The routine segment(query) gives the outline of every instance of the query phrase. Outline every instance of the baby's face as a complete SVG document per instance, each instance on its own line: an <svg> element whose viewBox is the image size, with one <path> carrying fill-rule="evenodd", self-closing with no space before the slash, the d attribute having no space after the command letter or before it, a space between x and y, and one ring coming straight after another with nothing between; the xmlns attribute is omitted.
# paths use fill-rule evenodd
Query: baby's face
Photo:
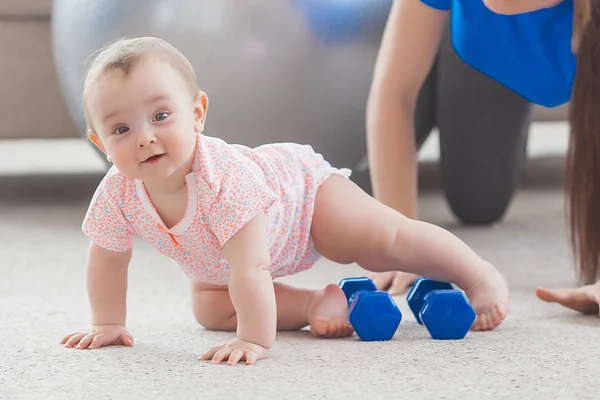
<svg viewBox="0 0 600 400"><path fill-rule="evenodd" d="M565 0L482 0L487 7L487 8L496 13L508 15L521 14L555 6Z"/></svg>
<svg viewBox="0 0 600 400"><path fill-rule="evenodd" d="M168 178L182 168L191 166L196 142L196 132L202 131L206 110L206 96L202 94L194 98L180 73L167 63L155 58L147 58L134 65L128 77L119 69L107 71L99 77L89 92L87 100L88 115L94 128L90 135L96 134L103 146L106 153L120 172L133 179L141 179L147 181L160 181Z"/></svg>

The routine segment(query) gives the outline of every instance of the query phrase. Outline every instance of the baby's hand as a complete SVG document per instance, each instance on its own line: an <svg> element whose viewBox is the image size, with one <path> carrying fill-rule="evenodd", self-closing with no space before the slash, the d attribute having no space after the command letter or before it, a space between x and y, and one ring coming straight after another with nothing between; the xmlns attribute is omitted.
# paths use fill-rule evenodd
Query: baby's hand
<svg viewBox="0 0 600 400"><path fill-rule="evenodd" d="M227 360L227 365L233 365L242 360L246 360L246 365L254 364L258 360L269 358L269 353L266 349L259 345L236 338L226 344L213 347L209 351L199 358L201 360L208 360L212 359L212 363L218 363Z"/></svg>
<svg viewBox="0 0 600 400"><path fill-rule="evenodd" d="M96 349L104 346L119 345L133 346L133 338L126 328L120 325L95 325L97 326L92 326L85 330L69 334L62 339L60 343L70 348L74 347L77 349Z"/></svg>

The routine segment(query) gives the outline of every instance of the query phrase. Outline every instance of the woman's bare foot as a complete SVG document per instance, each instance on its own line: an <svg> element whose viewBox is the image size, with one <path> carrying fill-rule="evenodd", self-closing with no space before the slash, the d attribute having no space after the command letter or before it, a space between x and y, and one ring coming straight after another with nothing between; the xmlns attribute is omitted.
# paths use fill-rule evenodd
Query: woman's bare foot
<svg viewBox="0 0 600 400"><path fill-rule="evenodd" d="M537 297L546 302L553 303L557 303L563 306L585 314L599 314L600 290L600 282L593 285L589 285L578 288L567 288L555 289L537 288L536 293Z"/></svg>
<svg viewBox="0 0 600 400"><path fill-rule="evenodd" d="M311 332L314 336L332 338L349 336L353 334L353 329L349 321L347 301L343 292L338 285L330 284L324 288L315 292L312 297L307 308L308 318Z"/></svg>
<svg viewBox="0 0 600 400"><path fill-rule="evenodd" d="M509 308L509 291L508 286L503 276L490 264L486 263L484 272L481 279L480 283L465 292L470 301L477 315L476 319L471 329L476 331L491 330L499 326L506 316Z"/></svg>
<svg viewBox="0 0 600 400"><path fill-rule="evenodd" d="M369 276L379 290L387 291L391 295L393 296L401 294L406 291L409 286L413 284L418 277L417 275L409 273L396 271L390 271L388 272L374 273Z"/></svg>

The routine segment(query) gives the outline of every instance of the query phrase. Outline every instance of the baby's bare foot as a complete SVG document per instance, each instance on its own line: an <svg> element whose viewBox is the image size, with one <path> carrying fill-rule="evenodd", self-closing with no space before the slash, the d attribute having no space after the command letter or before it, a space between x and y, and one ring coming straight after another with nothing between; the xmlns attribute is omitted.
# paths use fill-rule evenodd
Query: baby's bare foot
<svg viewBox="0 0 600 400"><path fill-rule="evenodd" d="M336 337L345 337L353 334L353 329L349 321L347 301L343 292L336 284L330 284L324 288L315 292L312 297L308 306L308 317L311 332L314 336L331 338Z"/></svg>
<svg viewBox="0 0 600 400"><path fill-rule="evenodd" d="M476 319L471 329L478 331L485 330L491 330L499 326L506 316L509 308L509 291L508 286L503 276L490 264L486 262L484 266L485 270L481 278L481 282L473 288L469 289L466 293L477 315Z"/></svg>
<svg viewBox="0 0 600 400"><path fill-rule="evenodd" d="M542 288L536 289L536 294L541 300L552 303L556 302L566 307L585 314L599 314L600 292L600 282L593 285L589 285L578 288L548 289Z"/></svg>

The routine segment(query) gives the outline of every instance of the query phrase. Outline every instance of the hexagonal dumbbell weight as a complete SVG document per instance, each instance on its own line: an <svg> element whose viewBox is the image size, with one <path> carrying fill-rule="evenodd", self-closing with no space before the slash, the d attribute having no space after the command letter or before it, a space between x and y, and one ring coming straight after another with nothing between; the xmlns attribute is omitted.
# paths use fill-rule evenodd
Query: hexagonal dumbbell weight
<svg viewBox="0 0 600 400"><path fill-rule="evenodd" d="M450 283L432 280L422 277L416 280L406 299L411 310L419 324L425 325L432 338L440 340L457 339L463 339L471 327L476 317L475 312L463 292L454 289Z"/></svg>
<svg viewBox="0 0 600 400"><path fill-rule="evenodd" d="M362 341L386 341L391 339L394 335L402 319L402 313L391 296L386 292L377 290L375 284L368 277L355 277L342 279L339 284L346 296L349 307L349 319L356 333Z"/></svg>

